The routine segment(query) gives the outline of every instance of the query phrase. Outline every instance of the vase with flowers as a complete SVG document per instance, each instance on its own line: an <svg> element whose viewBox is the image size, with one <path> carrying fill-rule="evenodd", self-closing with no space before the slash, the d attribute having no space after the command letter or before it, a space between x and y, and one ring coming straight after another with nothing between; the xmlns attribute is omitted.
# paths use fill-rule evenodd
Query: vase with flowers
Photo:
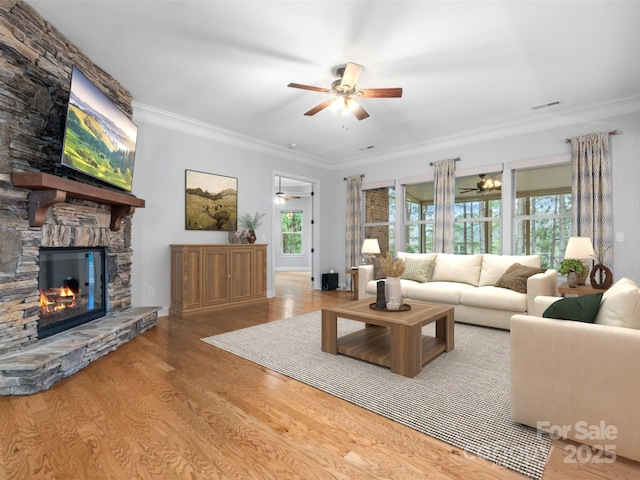
<svg viewBox="0 0 640 480"><path fill-rule="evenodd" d="M253 215L246 213L240 216L238 220L238 224L246 230L246 235L248 243L253 244L257 239L255 231L262 225L263 219L266 215L266 213L260 213L259 211L255 211L257 212Z"/></svg>
<svg viewBox="0 0 640 480"><path fill-rule="evenodd" d="M405 272L405 264L403 259L399 258L393 258L389 252L386 252L385 256L381 257L380 261L382 268L386 275L385 286L386 306L387 310L398 310L403 304L401 289L400 276Z"/></svg>

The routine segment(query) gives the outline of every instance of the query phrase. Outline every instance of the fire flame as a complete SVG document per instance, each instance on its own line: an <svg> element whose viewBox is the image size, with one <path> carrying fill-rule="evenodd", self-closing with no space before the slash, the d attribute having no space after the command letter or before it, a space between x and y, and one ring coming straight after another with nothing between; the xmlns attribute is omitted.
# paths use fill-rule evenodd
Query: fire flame
<svg viewBox="0 0 640 480"><path fill-rule="evenodd" d="M41 288L39 292L40 292L38 305L42 313L51 313L56 311L74 307L76 306L75 298L75 294L72 290L65 286L62 286L52 292L51 295L60 298L66 298L71 297L71 301L61 303L57 303L55 300L51 300Z"/></svg>

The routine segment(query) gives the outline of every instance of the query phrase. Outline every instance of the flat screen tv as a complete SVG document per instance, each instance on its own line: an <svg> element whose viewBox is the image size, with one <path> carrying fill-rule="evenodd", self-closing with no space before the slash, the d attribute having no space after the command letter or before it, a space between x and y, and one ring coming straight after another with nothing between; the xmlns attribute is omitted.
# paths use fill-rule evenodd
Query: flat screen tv
<svg viewBox="0 0 640 480"><path fill-rule="evenodd" d="M102 182L128 192L131 192L132 184L138 128L131 120L75 67L73 67L63 144L62 165L83 173Z"/></svg>

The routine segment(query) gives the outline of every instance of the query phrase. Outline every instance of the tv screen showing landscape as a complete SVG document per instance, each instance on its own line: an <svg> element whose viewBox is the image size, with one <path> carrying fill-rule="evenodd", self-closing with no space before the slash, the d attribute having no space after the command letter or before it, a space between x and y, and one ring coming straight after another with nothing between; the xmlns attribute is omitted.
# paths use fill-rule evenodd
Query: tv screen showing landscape
<svg viewBox="0 0 640 480"><path fill-rule="evenodd" d="M64 138L62 164L125 191L131 191L132 185L138 127L75 67L73 68Z"/></svg>

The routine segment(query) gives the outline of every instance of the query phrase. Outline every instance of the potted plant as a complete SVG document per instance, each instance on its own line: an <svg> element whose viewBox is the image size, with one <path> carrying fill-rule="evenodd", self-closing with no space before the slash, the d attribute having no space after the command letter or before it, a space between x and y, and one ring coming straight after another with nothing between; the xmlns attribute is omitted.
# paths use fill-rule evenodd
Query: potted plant
<svg viewBox="0 0 640 480"><path fill-rule="evenodd" d="M238 225L246 229L248 233L248 239L249 243L253 244L257 239L255 231L262 225L263 219L266 215L266 213L260 213L259 211L255 211L257 212L253 215L246 213L240 216L238 220Z"/></svg>
<svg viewBox="0 0 640 480"><path fill-rule="evenodd" d="M586 274L586 269L584 264L581 260L575 259L563 259L560 264L559 273L563 275L567 275L567 282L570 287L575 287L578 283L578 277L582 275Z"/></svg>

